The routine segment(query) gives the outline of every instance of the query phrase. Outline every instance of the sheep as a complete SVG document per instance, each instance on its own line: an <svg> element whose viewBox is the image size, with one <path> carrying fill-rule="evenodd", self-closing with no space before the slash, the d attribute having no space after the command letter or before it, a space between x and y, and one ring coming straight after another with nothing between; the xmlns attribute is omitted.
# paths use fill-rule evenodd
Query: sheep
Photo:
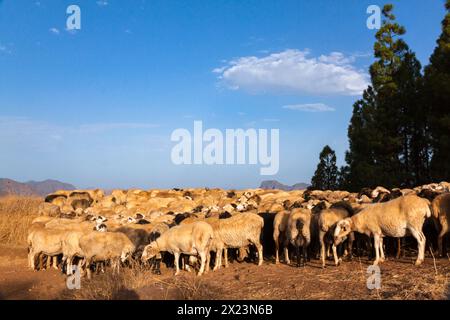
<svg viewBox="0 0 450 320"><path fill-rule="evenodd" d="M438 254L441 258L444 254L443 249L443 239L445 234L449 232L450 214L450 193L443 193L434 198L431 204L432 206L432 213L435 220L439 224L436 226L440 227L438 231L439 232L438 239Z"/></svg>
<svg viewBox="0 0 450 320"><path fill-rule="evenodd" d="M286 232L286 242L289 241L296 248L297 262L297 267L306 265L307 250L311 240L311 234L310 230L311 216L311 211L307 209L302 208L298 208L293 210L288 217ZM302 248L302 255L300 255L300 245ZM289 265L289 259L287 254L287 262ZM287 247L287 243L285 243L285 248Z"/></svg>
<svg viewBox="0 0 450 320"><path fill-rule="evenodd" d="M80 247L79 242L80 238L86 234L94 231L68 231L64 236L62 240L63 265L66 264L66 271L67 275L72 274L72 264L74 257L84 258L84 255ZM79 267L81 267L82 260L80 260Z"/></svg>
<svg viewBox="0 0 450 320"><path fill-rule="evenodd" d="M84 255L79 244L79 240L82 236L90 233L95 231L100 232L107 232L107 226L102 223L97 223L93 230L88 229L80 231L81 230L71 230L67 232L64 236L62 240L62 249L63 257L62 261L64 266L64 261L66 264L66 269L67 275L70 275L72 271L72 262L74 257L84 258ZM81 261L80 259L79 267L81 268Z"/></svg>
<svg viewBox="0 0 450 320"><path fill-rule="evenodd" d="M213 271L221 267L222 261L222 252L225 248L225 267L229 266L228 265L227 253L226 249L231 248L238 248L245 247L251 244L255 246L258 252L258 266L262 265L263 261L263 247L261 243L261 233L264 226L264 219L255 213L247 212L246 213L238 214L226 219L220 219L210 222L214 229L214 235L215 237L210 249L216 252L216 259Z"/></svg>
<svg viewBox="0 0 450 320"><path fill-rule="evenodd" d="M378 198L380 195L381 194L390 194L391 192L387 189L381 186L377 186L374 190L373 189L370 195L372 199Z"/></svg>
<svg viewBox="0 0 450 320"><path fill-rule="evenodd" d="M352 215L354 211L352 207L348 203L344 202L339 202L332 205L330 208L322 210L319 214L318 219L319 238L320 246L320 253L323 269L326 265L325 260L326 243L327 241L326 237L332 233L336 225L339 221ZM332 244L332 249L335 265L339 265L340 260L338 258L336 245ZM353 241L353 233L349 237L349 251L351 251Z"/></svg>
<svg viewBox="0 0 450 320"><path fill-rule="evenodd" d="M57 230L47 229L42 227L38 227L31 230L27 238L29 249L28 257L29 265L32 269L32 270L36 270L35 260L38 255L42 265L42 254L46 255L50 258L58 255L62 253L62 240L67 232L66 230ZM51 260L47 260L47 265L49 266ZM57 265L55 264L52 266L56 269L58 269Z"/></svg>
<svg viewBox="0 0 450 320"><path fill-rule="evenodd" d="M130 240L134 245L136 249L138 252L142 250L149 242L149 236L146 230L139 228L131 227L127 226L123 226L113 230L116 232L121 232L125 234Z"/></svg>
<svg viewBox="0 0 450 320"><path fill-rule="evenodd" d="M89 200L85 199L75 199L73 200L72 200L70 204L74 210L80 209L79 208L84 210L90 207L91 203Z"/></svg>
<svg viewBox="0 0 450 320"><path fill-rule="evenodd" d="M65 203L67 198L67 196L66 195L58 194L49 194L51 195L47 195L44 200L45 203L50 203L56 205L61 208Z"/></svg>
<svg viewBox="0 0 450 320"><path fill-rule="evenodd" d="M106 261L110 260L113 271L119 273L120 262L125 262L133 253L135 251L135 247L125 234L120 232L91 232L91 233L81 236L79 240L79 246L84 255L84 259L83 264L86 268L88 280L91 278L90 266L92 262Z"/></svg>
<svg viewBox="0 0 450 320"><path fill-rule="evenodd" d="M288 246L283 245L285 244L286 231L290 213L289 211L280 211L275 215L273 223L273 237L275 244L275 264L279 264L279 248L281 243L284 247L284 258L287 263L289 263L289 259Z"/></svg>
<svg viewBox="0 0 450 320"><path fill-rule="evenodd" d="M61 212L60 207L52 203L44 202L40 204L38 210L38 214L42 216L57 217L61 215Z"/></svg>
<svg viewBox="0 0 450 320"><path fill-rule="evenodd" d="M422 231L423 224L426 218L431 216L431 205L429 201L414 195L406 195L387 202L372 204L353 216L343 219L337 223L334 233L334 245L339 244L345 236L354 231L374 237L374 241L376 258L373 265L376 265L385 259L382 243L382 237L386 236L395 237L403 237L409 233L416 238L418 245L418 256L415 264L420 265L424 260L424 256L426 239Z"/></svg>
<svg viewBox="0 0 450 320"><path fill-rule="evenodd" d="M60 230L80 231L87 230L92 230L95 224L94 223L90 221L86 221L78 219L73 219L57 218L51 220L46 223L45 224L45 228L49 229ZM96 221L96 225L101 224L100 220Z"/></svg>
<svg viewBox="0 0 450 320"><path fill-rule="evenodd" d="M161 252L167 251L175 256L175 264L176 270L175 275L178 275L180 271L179 264L179 260L180 254L195 255L199 255L201 260L201 265L198 273L198 277L202 275L205 269L205 266L211 243L214 238L214 232L211 226L207 222L199 221L189 224L176 226L168 230L155 240L145 247L140 260L144 262L156 256Z"/></svg>
<svg viewBox="0 0 450 320"><path fill-rule="evenodd" d="M170 229L169 225L165 223L155 223L157 224L152 224L148 230L148 238L147 242L150 243L154 241L160 237L165 232ZM156 274L161 274L160 267L161 258L162 258L160 254L152 259L150 263L152 272Z"/></svg>

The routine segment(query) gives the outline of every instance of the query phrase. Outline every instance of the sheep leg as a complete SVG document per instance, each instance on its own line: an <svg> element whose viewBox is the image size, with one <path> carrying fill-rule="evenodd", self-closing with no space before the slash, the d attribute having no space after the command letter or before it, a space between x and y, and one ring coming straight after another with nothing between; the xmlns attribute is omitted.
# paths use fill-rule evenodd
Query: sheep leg
<svg viewBox="0 0 450 320"><path fill-rule="evenodd" d="M274 237L275 243L275 264L279 264L279 241L278 237Z"/></svg>
<svg viewBox="0 0 450 320"><path fill-rule="evenodd" d="M224 258L225 262L224 263L226 269L228 266L228 249L226 248L224 248Z"/></svg>
<svg viewBox="0 0 450 320"><path fill-rule="evenodd" d="M411 228L410 230L412 234L417 241L418 245L418 255L415 265L420 265L424 260L424 255L426 239L422 231L419 231L415 229Z"/></svg>
<svg viewBox="0 0 450 320"><path fill-rule="evenodd" d="M34 266L35 263L34 262L32 259L34 259L34 252L32 248L29 248L28 257L28 263L29 267L33 269L33 271L35 267Z"/></svg>
<svg viewBox="0 0 450 320"><path fill-rule="evenodd" d="M352 231L349 235L347 246L347 255L349 260L352 260L353 258L353 244L355 240L355 236L353 232Z"/></svg>
<svg viewBox="0 0 450 320"><path fill-rule="evenodd" d="M216 270L221 268L222 264L222 253L223 255L222 251L223 249L221 248L217 250L216 253L215 265L213 271L217 271Z"/></svg>
<svg viewBox="0 0 450 320"><path fill-rule="evenodd" d="M209 250L208 251L206 256L206 260L205 273L208 273L210 270L210 264L211 254Z"/></svg>
<svg viewBox="0 0 450 320"><path fill-rule="evenodd" d="M223 246L222 244L218 244L216 248L216 252L215 263L213 270L214 271L221 268L222 264L222 256Z"/></svg>
<svg viewBox="0 0 450 320"><path fill-rule="evenodd" d="M185 261L183 253L181 256L181 269L184 270L185 270L186 266L185 268Z"/></svg>
<svg viewBox="0 0 450 320"><path fill-rule="evenodd" d="M161 275L160 267L161 259L157 259L155 262L155 269L154 273L160 275Z"/></svg>
<svg viewBox="0 0 450 320"><path fill-rule="evenodd" d="M442 224L442 228L438 236L438 253L439 257L441 257L445 256L445 255L443 251L443 239L445 235L448 231L448 225L446 224Z"/></svg>
<svg viewBox="0 0 450 320"><path fill-rule="evenodd" d="M72 269L73 256L66 256L65 258L66 258L65 262L66 268L66 273L67 275L71 275L73 271ZM63 265L64 265L64 256L63 258Z"/></svg>
<svg viewBox="0 0 450 320"><path fill-rule="evenodd" d="M307 247L305 244L302 248L301 266L304 267L306 265L307 257Z"/></svg>
<svg viewBox="0 0 450 320"><path fill-rule="evenodd" d="M36 270L35 259L36 261L36 254L34 250L32 249L31 248L29 255L30 263L30 268L31 266L32 270Z"/></svg>
<svg viewBox="0 0 450 320"><path fill-rule="evenodd" d="M46 269L50 269L51 265L51 257L47 255L46 258Z"/></svg>
<svg viewBox="0 0 450 320"><path fill-rule="evenodd" d="M58 262L57 264L58 260L58 256L53 256L53 268L57 270L58 270Z"/></svg>
<svg viewBox="0 0 450 320"><path fill-rule="evenodd" d="M180 270L179 265L179 261L180 253L176 252L174 254L175 259L174 263L175 261L176 273L175 271L175 276L179 274Z"/></svg>
<svg viewBox="0 0 450 320"><path fill-rule="evenodd" d="M91 260L90 258L86 258L85 261L86 266L87 278L90 279L91 279L91 269L90 271Z"/></svg>
<svg viewBox="0 0 450 320"><path fill-rule="evenodd" d="M321 230L319 234L320 246L321 259L322 263L322 268L325 268L326 265L325 260L325 246L324 239L325 233L322 231Z"/></svg>
<svg viewBox="0 0 450 320"><path fill-rule="evenodd" d="M199 253L201 261L201 264L200 269L198 275L199 276L201 276L203 274L205 267L205 263L207 259L206 254L207 253L203 251Z"/></svg>
<svg viewBox="0 0 450 320"><path fill-rule="evenodd" d="M44 259L45 257L43 253L38 253L36 257L38 265L37 264L36 270L43 270L45 266L44 263Z"/></svg>
<svg viewBox="0 0 450 320"><path fill-rule="evenodd" d="M400 259L401 253L401 242L402 238L397 238L397 246L396 259Z"/></svg>
<svg viewBox="0 0 450 320"><path fill-rule="evenodd" d="M116 260L115 258L112 262L113 274L117 274L117 276L120 272L120 261L118 257Z"/></svg>
<svg viewBox="0 0 450 320"><path fill-rule="evenodd" d="M187 271L190 272L191 272L191 270L189 262L189 256L185 255L183 255L182 260L183 267L182 269Z"/></svg>
<svg viewBox="0 0 450 320"><path fill-rule="evenodd" d="M258 252L258 266L261 266L263 263L263 247L261 243L259 243L256 245Z"/></svg>
<svg viewBox="0 0 450 320"><path fill-rule="evenodd" d="M300 267L300 262L301 258L300 255L300 246L296 245L295 247L296 251L296 263L297 267Z"/></svg>
<svg viewBox="0 0 450 320"><path fill-rule="evenodd" d="M375 260L373 265L378 265L380 258L379 247L380 249L380 236L378 235L374 235L374 239L375 253Z"/></svg>
<svg viewBox="0 0 450 320"><path fill-rule="evenodd" d="M83 266L83 259L79 259L78 264L78 269L80 273L80 276L83 276L84 275Z"/></svg>
<svg viewBox="0 0 450 320"><path fill-rule="evenodd" d="M286 263L289 264L290 264L289 251L288 246L284 246L284 258Z"/></svg>
<svg viewBox="0 0 450 320"><path fill-rule="evenodd" d="M340 262L340 258L339 260L337 253L337 248L335 244L333 242L332 247L332 249L335 265L338 266Z"/></svg>
<svg viewBox="0 0 450 320"><path fill-rule="evenodd" d="M383 237L380 237L380 244L379 248L380 252L380 262L384 262L385 260L384 250Z"/></svg>

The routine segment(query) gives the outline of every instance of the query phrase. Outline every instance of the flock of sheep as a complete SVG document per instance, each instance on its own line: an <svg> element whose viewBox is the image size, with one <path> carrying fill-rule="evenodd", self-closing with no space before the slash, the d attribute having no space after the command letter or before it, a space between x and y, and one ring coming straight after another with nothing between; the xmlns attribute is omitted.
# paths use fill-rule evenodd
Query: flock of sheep
<svg viewBox="0 0 450 320"><path fill-rule="evenodd" d="M364 189L359 193L351 193L344 191L295 191L265 190L227 191L219 189L115 190L109 196L100 190L61 191L48 195L39 208L40 216L33 221L28 234L28 265L34 270L53 267L72 275L74 264L90 279L92 270L104 270L109 266L116 273L122 265L130 267L135 263L146 265L160 275L160 261L172 261L178 275L180 267L185 270L198 269L198 276L208 271L212 265L214 271L228 265L228 255L235 255L238 260L255 259L260 266L269 246L274 246L275 263L279 263L279 251L283 249L285 263L290 263L289 248L294 249L297 265L302 267L312 258L319 258L324 268L328 257L332 256L335 264L339 266L344 256L350 259L355 255L375 253L374 265L385 260L385 250L395 245L399 255L404 237L411 236L417 240L418 247L417 266L424 261L425 248L432 250L424 233L424 224L428 224L436 236L438 255L444 255L443 238L447 232L450 218L450 182L422 186L412 189Z"/></svg>

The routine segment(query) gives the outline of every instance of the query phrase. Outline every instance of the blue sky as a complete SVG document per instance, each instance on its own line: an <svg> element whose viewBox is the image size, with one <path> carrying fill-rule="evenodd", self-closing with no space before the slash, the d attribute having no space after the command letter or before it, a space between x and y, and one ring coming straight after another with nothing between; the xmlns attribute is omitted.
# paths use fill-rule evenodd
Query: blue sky
<svg viewBox="0 0 450 320"><path fill-rule="evenodd" d="M339 165L343 164L345 151L348 147L347 129L353 105L367 81L367 71L371 61L375 30L366 28L367 7L372 4L384 5L385 1L346 0L296 1L215 0L51 1L0 0L0 176L25 181L51 178L69 182L81 187L126 188L169 188L177 186L241 188L258 186L263 179L276 179L284 183L309 182L317 164L319 152L326 143L336 150ZM276 176L260 176L258 165L221 166L189 165L176 166L171 162L170 153L174 144L169 137L177 127L193 130L193 120L202 120L204 128L273 128L280 129L280 170ZM397 20L408 29L405 38L422 63L426 64L440 32L440 23L445 13L443 0L392 0ZM70 32L66 30L66 7L76 3L81 9L81 30ZM326 111L310 112L312 108Z"/></svg>

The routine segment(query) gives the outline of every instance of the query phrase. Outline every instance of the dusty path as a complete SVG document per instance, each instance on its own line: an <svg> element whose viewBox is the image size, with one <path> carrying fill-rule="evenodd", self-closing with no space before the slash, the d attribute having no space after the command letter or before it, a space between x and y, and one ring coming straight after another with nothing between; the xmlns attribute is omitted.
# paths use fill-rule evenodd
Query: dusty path
<svg viewBox="0 0 450 320"><path fill-rule="evenodd" d="M53 299L57 298L65 287L65 279L59 271L53 269L45 272L35 272L27 268L27 252L26 248L8 247L0 246L0 299Z"/></svg>
<svg viewBox="0 0 450 320"><path fill-rule="evenodd" d="M381 265L381 290L367 290L367 268L370 264L367 260L344 262L338 269L330 264L326 269L322 269L317 260L312 260L305 269L284 265L274 265L272 261L266 260L263 266L259 267L251 263L231 263L229 268L197 277L192 273L184 272L178 277L173 277L173 270L162 267L162 276L156 276L147 271L138 271L124 270L120 278L114 278L109 275L98 275L92 282L82 281L82 290L68 292L65 285L65 277L60 271L52 270L35 272L27 269L26 248L0 246L0 299L58 299L70 297L87 299L96 298L159 299L371 299L449 299L450 285L450 261L446 259L436 260L436 269L432 258L427 258L423 266L415 267L412 263L413 257L387 261Z"/></svg>

